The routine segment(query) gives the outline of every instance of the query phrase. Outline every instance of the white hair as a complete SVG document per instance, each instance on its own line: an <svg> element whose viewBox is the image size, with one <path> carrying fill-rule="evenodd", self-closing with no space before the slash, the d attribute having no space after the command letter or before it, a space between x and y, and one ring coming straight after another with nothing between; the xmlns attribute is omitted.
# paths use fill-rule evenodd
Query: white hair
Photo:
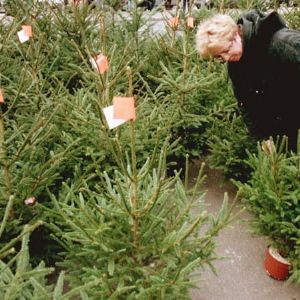
<svg viewBox="0 0 300 300"><path fill-rule="evenodd" d="M198 26L196 37L196 48L199 54L204 58L211 56L217 53L223 48L225 44L233 40L234 36L238 30L238 26L235 22L230 16L222 14L217 14L212 17L205 20Z"/></svg>

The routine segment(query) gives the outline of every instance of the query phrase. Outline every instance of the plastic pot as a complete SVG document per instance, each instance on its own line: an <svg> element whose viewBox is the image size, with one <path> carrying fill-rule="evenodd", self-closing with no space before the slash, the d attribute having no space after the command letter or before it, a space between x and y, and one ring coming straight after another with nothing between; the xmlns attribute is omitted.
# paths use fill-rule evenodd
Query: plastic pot
<svg viewBox="0 0 300 300"><path fill-rule="evenodd" d="M289 275L289 271L291 266L289 262L282 256L281 256L279 252L276 248L270 247L269 247L266 252L265 263L265 269L268 275L273 278L277 280L286 280Z"/></svg>

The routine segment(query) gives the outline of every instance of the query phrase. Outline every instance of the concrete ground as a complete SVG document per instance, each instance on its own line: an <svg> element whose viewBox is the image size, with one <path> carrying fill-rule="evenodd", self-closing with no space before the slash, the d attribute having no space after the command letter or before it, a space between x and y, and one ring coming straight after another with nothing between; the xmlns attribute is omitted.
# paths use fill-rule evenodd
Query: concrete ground
<svg viewBox="0 0 300 300"><path fill-rule="evenodd" d="M300 287L281 281L274 280L267 275L264 269L264 255L266 250L267 238L252 235L246 221L250 219L251 215L247 212L243 211L235 220L230 227L223 230L217 239L217 254L226 258L220 261L216 261L214 265L217 271L217 276L213 274L210 270L200 271L201 276L199 279L199 289L195 289L191 291L191 296L193 300L300 300ZM235 189L230 183L226 182L219 171L211 170L207 170L207 179L205 185L207 192L205 199L208 211L214 214L218 211L224 197L224 193L228 192L231 204L235 194ZM196 162L191 169L191 177L195 177L200 164ZM240 210L240 203L237 203L235 210L236 212Z"/></svg>

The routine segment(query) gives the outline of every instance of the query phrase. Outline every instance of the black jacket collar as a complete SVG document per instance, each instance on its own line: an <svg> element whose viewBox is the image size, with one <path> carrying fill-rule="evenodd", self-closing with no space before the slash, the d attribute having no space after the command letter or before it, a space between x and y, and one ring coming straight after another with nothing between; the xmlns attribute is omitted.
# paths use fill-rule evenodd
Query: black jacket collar
<svg viewBox="0 0 300 300"><path fill-rule="evenodd" d="M257 10L251 10L240 18L237 23L239 25L242 27L243 51L247 56L247 52L255 53L257 49L257 45L260 45L261 49L268 44L274 33L279 30L286 27L286 25L284 21L276 11L274 11L268 14L265 14ZM252 50L252 44L256 45Z"/></svg>

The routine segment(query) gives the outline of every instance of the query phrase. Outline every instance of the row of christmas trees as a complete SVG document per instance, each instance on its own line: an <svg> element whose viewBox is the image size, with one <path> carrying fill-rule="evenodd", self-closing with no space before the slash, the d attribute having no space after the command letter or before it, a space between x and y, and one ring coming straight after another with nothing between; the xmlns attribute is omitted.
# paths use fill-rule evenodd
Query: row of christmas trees
<svg viewBox="0 0 300 300"><path fill-rule="evenodd" d="M196 268L210 266L216 258L214 237L231 220L226 198L218 215L214 217L206 212L203 199L204 195L199 189L204 178L202 167L195 187L188 189L180 180L185 175L174 171L171 162L177 157L183 157L190 144L188 132L190 127L204 132L211 117L215 99L207 99L210 88L218 84L210 73L216 68L213 64L204 67L194 64L195 56L192 33L189 29L181 36L177 36L172 28L163 36L153 37L146 28L141 35L140 30L144 24L143 12L137 8L131 12L133 17L121 20L115 12L93 9L87 5L68 7L16 1L10 3L13 20L1 28L1 85L4 101L1 105L0 134L1 186L1 245L0 294L2 299L73 299L75 294L84 299L171 299L178 296L183 299L188 297L188 290L194 283L189 276ZM41 258L63 270L55 286L51 286L48 275L54 270L39 262ZM22 25L31 26L30 39L22 40L18 34ZM69 287L66 292L65 273ZM109 107L111 115L105 113Z"/></svg>

